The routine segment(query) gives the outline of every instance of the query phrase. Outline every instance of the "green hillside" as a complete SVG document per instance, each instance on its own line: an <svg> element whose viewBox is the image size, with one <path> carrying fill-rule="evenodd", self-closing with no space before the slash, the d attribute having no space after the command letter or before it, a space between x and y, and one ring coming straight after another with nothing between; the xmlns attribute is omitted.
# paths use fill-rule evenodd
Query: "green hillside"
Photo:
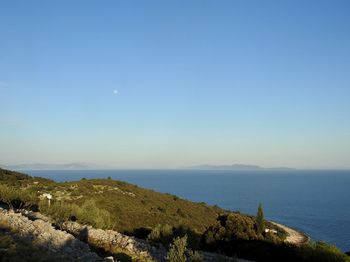
<svg viewBox="0 0 350 262"><path fill-rule="evenodd" d="M71 182L58 183L47 179L35 178L15 172L0 169L0 181L35 192L39 195L43 193L49 193L53 195L52 205L58 202L76 204L80 207L85 201L93 200L99 208L106 210L111 214L112 223L112 227L117 230L123 232L133 232L143 228L151 229L158 224L169 224L174 226L185 225L198 232L201 233L209 226L215 222L218 215L225 211L217 207L209 206L203 203L194 203L169 194L165 194L142 188L136 186L125 182L106 179L83 180Z"/></svg>
<svg viewBox="0 0 350 262"><path fill-rule="evenodd" d="M204 231L206 227L213 223L216 219L219 213L223 212L223 210L203 204L199 204L184 200L172 195L159 193L145 189L120 181L96 179L97 180L83 180L75 182L57 183L50 183L48 186L44 184L30 185L40 191L45 192L51 192L56 200L62 200L80 205L87 200L95 200L98 206L109 211L112 216L114 228L120 231L131 231L141 228L152 228L158 224L186 225L200 232Z"/></svg>
<svg viewBox="0 0 350 262"><path fill-rule="evenodd" d="M326 261L349 261L349 257L333 246L320 242L312 242L300 245L285 242L286 234L284 230L261 217L260 219L235 212L229 212L215 206L210 206L204 203L196 203L182 199L170 194L159 193L124 182L107 179L94 179L60 183L47 179L32 177L16 172L0 169L0 204L4 204L12 208L22 208L34 210L47 215L56 227L64 230L65 222L74 221L104 229L114 229L120 232L144 238L153 245L163 244L167 247L177 237L186 237L188 241L188 248L195 250L204 250L249 259L253 261L284 261L288 262L301 261ZM102 246L88 240L88 244L106 252L112 252L109 246ZM0 244L8 248L12 242L1 237ZM48 199L43 197L44 193L53 195L49 205ZM275 229L275 233L265 232L264 228Z"/></svg>
<svg viewBox="0 0 350 262"><path fill-rule="evenodd" d="M18 184L19 182L20 181L25 180L29 180L32 178L29 176L18 172L1 169L0 167L0 181L3 183Z"/></svg>

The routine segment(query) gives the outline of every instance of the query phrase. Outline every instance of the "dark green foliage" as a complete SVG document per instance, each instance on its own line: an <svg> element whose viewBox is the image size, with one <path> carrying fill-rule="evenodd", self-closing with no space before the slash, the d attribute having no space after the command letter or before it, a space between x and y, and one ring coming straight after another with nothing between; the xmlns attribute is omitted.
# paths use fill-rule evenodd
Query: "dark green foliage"
<svg viewBox="0 0 350 262"><path fill-rule="evenodd" d="M231 214L226 214L219 216L216 223L212 226L208 228L204 235L204 239L206 244L210 246L218 244L220 242L228 242L239 240L258 240L258 235L256 231L256 226L255 222L252 218L235 213L229 213Z"/></svg>
<svg viewBox="0 0 350 262"><path fill-rule="evenodd" d="M260 203L259 205L256 217L257 229L257 233L259 234L263 234L265 229L265 224L264 215L263 211L262 206Z"/></svg>
<svg viewBox="0 0 350 262"><path fill-rule="evenodd" d="M185 234L185 236L181 238L179 237L175 238L172 245L171 243L167 254L166 259L171 262L186 262L187 241L187 236Z"/></svg>
<svg viewBox="0 0 350 262"><path fill-rule="evenodd" d="M194 231L189 227L185 225L179 225L181 226L174 227L174 237L182 237L186 236L187 237L187 241L188 247L195 250L200 248L201 235Z"/></svg>

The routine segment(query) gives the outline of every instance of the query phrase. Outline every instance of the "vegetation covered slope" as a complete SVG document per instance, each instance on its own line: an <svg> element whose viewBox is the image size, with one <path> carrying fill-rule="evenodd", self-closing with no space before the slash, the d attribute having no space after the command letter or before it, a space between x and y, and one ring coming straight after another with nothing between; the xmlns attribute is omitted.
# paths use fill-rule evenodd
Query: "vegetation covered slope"
<svg viewBox="0 0 350 262"><path fill-rule="evenodd" d="M31 179L31 177L27 175L18 172L1 169L0 167L0 181L3 183L15 184L19 184L21 180L26 180Z"/></svg>
<svg viewBox="0 0 350 262"><path fill-rule="evenodd" d="M98 179L59 183L47 179L35 178L18 173L0 169L0 202L7 205L11 208L25 208L39 211L49 216L54 224L63 229L66 221L76 221L81 224L87 224L97 228L111 229L145 238L154 245L161 243L168 247L177 237L185 237L189 248L193 250L205 250L248 259L255 261L346 261L350 258L333 246L322 243L311 243L301 246L290 244L284 242L286 232L282 229L264 219L261 208L258 218L241 214L237 212L229 212L214 206L209 206L204 203L194 203L169 194L164 194L141 188L124 182L107 179ZM53 195L52 201L42 197L44 193ZM275 233L265 232L264 228L276 230Z"/></svg>
<svg viewBox="0 0 350 262"><path fill-rule="evenodd" d="M158 193L151 190L141 188L124 182L106 179L81 180L79 181L59 183L46 179L34 178L15 172L0 169L0 183L4 182L10 185L30 191L39 195L45 193L49 193L53 195L51 205L60 202L81 206L88 201L93 201L97 207L101 208L109 212L111 216L111 225L113 229L123 232L134 232L144 228L152 229L158 224L185 225L199 233L203 232L207 227L215 222L218 215L224 211L217 207L209 206L203 203L195 203L181 199L173 195Z"/></svg>

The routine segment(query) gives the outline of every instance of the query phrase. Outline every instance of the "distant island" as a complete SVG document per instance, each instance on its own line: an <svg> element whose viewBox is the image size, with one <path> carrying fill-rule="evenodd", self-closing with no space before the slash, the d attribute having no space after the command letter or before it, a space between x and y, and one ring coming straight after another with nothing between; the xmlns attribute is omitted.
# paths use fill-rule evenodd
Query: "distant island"
<svg viewBox="0 0 350 262"><path fill-rule="evenodd" d="M74 163L58 164L37 163L24 164L10 165L3 165L4 168L15 170L84 170L93 169L97 169L100 167L90 164L86 163L82 163L72 162Z"/></svg>
<svg viewBox="0 0 350 262"><path fill-rule="evenodd" d="M6 169L22 171L29 170L91 170L114 169L118 169L117 167L105 166L100 166L95 164L87 163L75 162L70 163L59 164L43 163L30 163L11 165L0 165L2 167ZM195 165L179 169L205 170L221 170L252 171L277 170L296 170L288 167L262 167L257 165L245 164L218 165L202 164L204 165Z"/></svg>
<svg viewBox="0 0 350 262"><path fill-rule="evenodd" d="M210 165L204 164L206 165L198 165L189 167L189 169L208 170L253 170L251 171L260 170L294 170L293 168L285 167L263 167L256 165L239 164L225 165Z"/></svg>

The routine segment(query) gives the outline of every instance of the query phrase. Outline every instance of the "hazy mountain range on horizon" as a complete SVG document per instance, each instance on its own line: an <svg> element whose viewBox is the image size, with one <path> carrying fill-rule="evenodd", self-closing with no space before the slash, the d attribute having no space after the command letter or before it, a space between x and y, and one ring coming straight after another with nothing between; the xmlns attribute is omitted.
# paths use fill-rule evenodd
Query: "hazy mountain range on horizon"
<svg viewBox="0 0 350 262"><path fill-rule="evenodd" d="M0 165L4 168L15 170L83 170L106 169L134 169L132 168L119 168L115 167L98 165L89 163L74 162L70 163L60 164L36 163L31 163L11 165ZM246 164L217 165L204 164L202 165L198 165L176 168L175 169L180 169L203 170L250 170L254 171L263 170L294 170L293 168L285 167L264 167L256 165ZM149 167L144 169L150 169ZM166 167L162 169L167 169ZM168 168L173 169L175 168Z"/></svg>
<svg viewBox="0 0 350 262"><path fill-rule="evenodd" d="M57 164L37 163L26 164L6 165L1 166L8 169L17 170L85 170L89 169L100 168L98 166L86 163L76 163L72 162L74 163L61 164Z"/></svg>

